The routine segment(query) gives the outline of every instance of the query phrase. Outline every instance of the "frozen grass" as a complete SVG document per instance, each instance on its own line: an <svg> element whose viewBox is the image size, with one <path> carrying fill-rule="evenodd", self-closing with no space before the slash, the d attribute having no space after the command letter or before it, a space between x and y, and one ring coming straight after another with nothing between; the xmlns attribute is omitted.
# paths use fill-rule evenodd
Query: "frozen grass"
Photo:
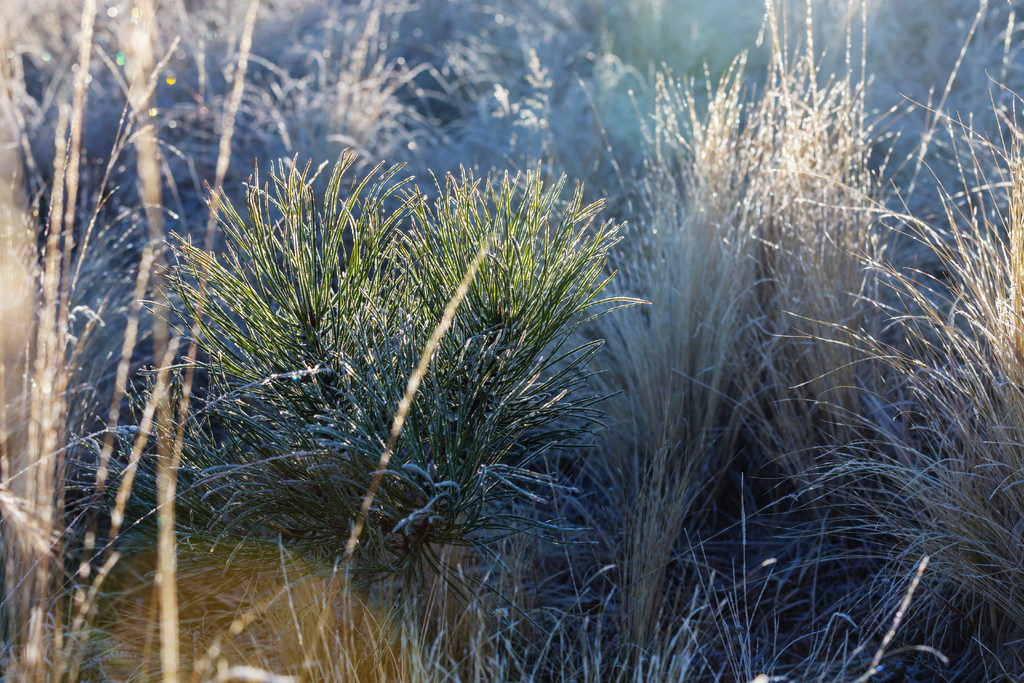
<svg viewBox="0 0 1024 683"><path fill-rule="evenodd" d="M621 278L613 285L652 304L604 319L597 334L608 340L601 385L622 393L608 405L616 426L603 440L605 477L618 485L622 541L618 562L623 578L624 639L645 651L657 640L661 622L674 623L674 611L664 612L672 594L671 569L686 538L705 515L722 505L717 487L731 470L752 467L757 472L781 469L797 482L807 482L817 461L835 444L856 439L849 417L858 413L859 353L837 329L870 327L865 300L872 282L860 260L875 249L872 211L878 183L867 167L870 133L864 122L862 94L848 76L823 86L812 56L797 54L787 62L779 46L765 87L752 104L744 96L744 60L737 60L707 97L706 111L701 111L690 88L668 76L659 76L649 159L641 194L644 210L620 251ZM772 21L770 37L777 46L786 38Z"/></svg>
<svg viewBox="0 0 1024 683"><path fill-rule="evenodd" d="M1022 676L1021 528L1024 180L1019 138L1020 32L1014 3L837 1L702 4L680 0L253 2L84 3L79 14L47 0L5 4L0 32L0 388L0 486L2 669L10 680L992 680ZM348 207L352 234L325 232L314 213L280 200L292 222L262 224L244 211L247 176L283 157L335 162L348 147L352 173L365 178L384 158L417 179L405 203L390 190ZM288 456L325 446L325 436L363 455L341 479ZM570 334L597 286L617 268L611 293L651 302L612 312ZM421 503L450 484L507 502L446 515ZM624 229L606 274L598 270L608 237L587 223L601 194ZM517 189L431 179L508 170L537 171ZM340 358L377 391L325 389L322 368ZM280 165L285 196L322 197L342 184L302 177ZM593 414L589 396L603 395L607 426L593 441L557 452ZM174 232L181 261L168 289L164 238ZM380 580L352 585L345 547ZM486 483L479 464L511 466L520 478ZM577 193L540 192L564 173L587 184ZM594 360L597 376L553 352L562 345ZM376 251L360 237L388 227L396 239ZM529 234L481 212L528 216ZM268 287L296 305L257 306ZM373 257L365 273L350 260L354 244ZM487 392L496 381L508 400L495 409ZM177 333L152 314L171 309ZM225 294L244 283L250 299Z"/></svg>
<svg viewBox="0 0 1024 683"><path fill-rule="evenodd" d="M944 188L945 223L933 226L903 215L905 231L934 253L944 268L941 277L887 266L881 268L906 305L907 314L894 321L907 342L898 348L867 339L862 342L895 370L905 401L889 406L889 418L877 426L885 446L871 453L856 453L845 465L878 488L870 489L879 520L900 542L905 551L935 553L936 590L946 594L944 600L963 600L958 610L961 630L990 642L992 659L1011 671L1020 666L1019 637L1024 618L1017 592L1022 502L1019 498L1021 407L1021 296L1024 183L1017 131L1007 131L1007 137L992 143L950 121L945 127L952 145L968 144L973 165L964 169L961 191Z"/></svg>

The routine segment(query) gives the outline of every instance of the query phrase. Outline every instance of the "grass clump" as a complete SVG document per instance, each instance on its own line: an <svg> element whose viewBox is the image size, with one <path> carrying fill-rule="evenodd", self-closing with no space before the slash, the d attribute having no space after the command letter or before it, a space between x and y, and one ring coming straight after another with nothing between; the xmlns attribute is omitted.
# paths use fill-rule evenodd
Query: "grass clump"
<svg viewBox="0 0 1024 683"><path fill-rule="evenodd" d="M881 445L876 451L856 455L840 469L860 474L859 491L869 491L880 528L892 534L904 554L932 554L934 610L927 619L947 623L949 606L956 605L956 622L942 636L953 645L971 637L987 644L990 658L1009 670L1018 670L1024 660L1019 638L1024 631L1024 613L1018 591L1024 554L1024 497L1019 486L1024 465L1024 340L1022 314L1024 278L1024 165L1016 128L1008 133L1015 138L995 144L948 121L951 144L958 147L965 138L971 166L963 166L962 193L941 187L946 221L936 224L902 214L903 228L940 267L936 273L899 269L889 263L880 266L908 312L895 321L903 340L896 346L871 338L863 343L893 370L897 383L885 413L889 419L874 424Z"/></svg>
<svg viewBox="0 0 1024 683"><path fill-rule="evenodd" d="M651 304L600 320L600 335L608 340L607 366L598 379L608 392L622 392L608 403L619 428L603 439L605 478L618 488L623 543L616 556L622 573L623 637L640 648L656 648L660 631L673 628L667 606L680 599L673 571L709 520L741 517L743 503L756 508L755 499L737 500L766 485L802 490L835 446L859 438L850 418L860 408L863 358L843 328L866 329L877 325L867 301L875 282L861 258L878 250L873 208L880 189L869 164L871 130L865 119L863 90L850 75L825 79L812 52L786 53L787 40L775 16L768 16L772 56L762 89L755 90L742 55L704 95L667 72L658 76L639 215L613 258L623 274L613 285L618 291L650 299Z"/></svg>
<svg viewBox="0 0 1024 683"><path fill-rule="evenodd" d="M308 170L278 168L264 187L253 181L243 215L218 197L227 251L219 258L181 240L169 278L187 314L198 319L198 341L210 383L205 403L189 416L179 477L178 525L184 530L282 539L319 557L336 557L357 539L356 569L365 575L416 572L437 561L437 547L447 544L483 546L494 537L533 524L521 507L556 482L539 462L550 450L576 445L596 420L595 394L582 390L584 371L600 343L569 344L574 328L602 305L605 254L615 240L615 227L590 228L600 204L584 205L580 187L563 203L563 181L546 188L535 174L483 186L469 178L448 178L435 205L415 191L396 198L398 168L378 168L347 188L347 174L356 157L348 153L333 170L321 201ZM147 514L154 506L152 482L143 475L133 492L136 514Z"/></svg>

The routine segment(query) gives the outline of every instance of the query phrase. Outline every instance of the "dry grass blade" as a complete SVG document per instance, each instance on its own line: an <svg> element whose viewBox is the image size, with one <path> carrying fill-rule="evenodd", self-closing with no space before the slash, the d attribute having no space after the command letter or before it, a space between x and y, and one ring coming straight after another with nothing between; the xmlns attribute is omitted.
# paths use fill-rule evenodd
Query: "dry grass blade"
<svg viewBox="0 0 1024 683"><path fill-rule="evenodd" d="M409 378L405 391L399 404L390 430L387 444L381 456L369 488L364 498L357 518L345 546L345 559L351 559L358 543L370 508L388 466L416 393L441 340L450 328L460 305L465 298L489 247L490 239L485 239L454 294L446 306L442 317L425 345L418 364Z"/></svg>
<svg viewBox="0 0 1024 683"><path fill-rule="evenodd" d="M930 558L926 555L920 561L910 585L907 590L903 600L895 614L892 624L875 654L869 667L856 683L864 683L874 677L881 672L881 663L901 624L906 617L915 592L924 574Z"/></svg>
<svg viewBox="0 0 1024 683"><path fill-rule="evenodd" d="M175 590L176 558L174 531L174 506L177 471L173 468L173 420L168 383L169 375L166 365L171 347L169 327L158 315L152 323L153 361L159 368L154 389L156 399L155 436L158 461L157 479L159 508L158 563L157 584L160 588L160 638L163 680L168 683L176 683L178 679L177 595ZM165 261L162 248L166 235L164 227L161 170L161 159L151 105L152 89L150 85L156 78L154 39L156 23L156 8L153 0L144 0L138 4L138 21L131 28L129 42L131 88L129 98L138 128L135 134L138 170L151 244L156 248L150 279L153 296L159 306L167 306L167 299L164 278Z"/></svg>

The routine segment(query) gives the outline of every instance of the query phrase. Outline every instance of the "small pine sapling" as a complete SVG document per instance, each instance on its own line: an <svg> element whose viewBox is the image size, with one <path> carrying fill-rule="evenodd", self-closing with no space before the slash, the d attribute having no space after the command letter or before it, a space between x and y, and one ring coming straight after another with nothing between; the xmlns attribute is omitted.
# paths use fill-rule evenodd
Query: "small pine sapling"
<svg viewBox="0 0 1024 683"><path fill-rule="evenodd" d="M244 215L216 196L226 248L214 256L180 239L169 279L182 301L182 318L201 318L196 330L210 384L203 404L189 416L179 477L178 526L184 532L277 538L322 558L339 557L351 540L358 540L352 568L365 578L420 571L437 563L437 549L446 544L477 546L521 529L551 530L525 514L523 504L535 501L555 482L536 464L548 451L576 446L596 422L599 396L586 389L586 369L601 342L579 343L574 331L586 318L608 311L606 254L617 239L615 225L593 226L601 203L584 205L580 187L564 202L564 179L546 187L535 173L484 185L468 176L446 178L434 202L395 179L401 168L379 166L357 183L346 182L356 157L347 153L333 171L321 198L307 169L272 169L268 185L251 184ZM136 482L135 512L151 509L150 486ZM452 313L442 336L437 334L446 312Z"/></svg>

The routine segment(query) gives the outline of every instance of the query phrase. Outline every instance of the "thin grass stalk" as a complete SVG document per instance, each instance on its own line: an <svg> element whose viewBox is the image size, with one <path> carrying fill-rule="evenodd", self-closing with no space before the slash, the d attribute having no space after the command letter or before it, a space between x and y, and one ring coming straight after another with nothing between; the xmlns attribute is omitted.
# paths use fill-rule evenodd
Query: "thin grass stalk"
<svg viewBox="0 0 1024 683"><path fill-rule="evenodd" d="M927 153L941 124L946 120L947 115L944 108L956 82L965 57L979 26L988 13L989 0L979 0L978 7L970 27L959 50L954 66L950 72L937 104L933 109L929 108L931 114L929 123L922 136L918 147L913 155L915 166L907 188L902 194L905 198L909 197L914 193L927 157ZM931 96L929 96L929 106L931 103Z"/></svg>
<svg viewBox="0 0 1024 683"><path fill-rule="evenodd" d="M31 323L35 299L35 288L32 275L32 241L27 218L28 210L24 188L24 171L18 155L20 131L17 121L12 89L13 74L9 62L5 61L0 64L0 274L1 290L9 294L0 307L3 311L5 324L0 337L0 455L0 485L8 488L11 484L12 430L19 429L22 416L8 414L10 403L23 396L24 386L18 366L24 360L26 329ZM9 49L10 40L5 29L0 35L0 52Z"/></svg>
<svg viewBox="0 0 1024 683"><path fill-rule="evenodd" d="M75 74L69 149L69 161L66 173L67 202L64 208L64 236L62 273L67 275L63 278L61 299L63 316L60 322L60 328L65 330L67 323L68 303L71 284L71 262L75 236L75 221L78 199L78 191L81 160L81 148L83 121L85 110L92 57L93 37L96 14L96 0L86 0L82 10L79 43L78 69Z"/></svg>
<svg viewBox="0 0 1024 683"><path fill-rule="evenodd" d="M480 248L463 277L456 291L448 303L441 318L424 347L419 363L409 378L405 391L397 409L389 434L388 442L382 454L368 491L362 502L360 511L345 547L345 559L350 561L355 550L368 513L401 433L410 408L438 345L450 328L460 305L465 298L473 281L488 250L492 238L488 235L481 243Z"/></svg>
<svg viewBox="0 0 1024 683"><path fill-rule="evenodd" d="M15 468L13 481L21 480L16 490L39 521L39 529L51 530L56 516L51 497L54 489L55 461L59 436L63 429L63 405L66 376L62 361L62 342L67 338L58 331L61 271L60 240L65 175L67 171L66 136L71 115L68 107L62 107L57 127L54 199L51 205L43 255L41 311L37 323L32 371L34 386L30 400L27 443L20 462ZM44 555L20 557L13 565L18 577L8 576L8 584L27 579L27 590L19 591L15 620L26 620L16 625L19 637L21 628L28 628L25 641L15 635L15 642L24 649L18 654L24 658L11 663L15 675L27 679L41 679L47 666L49 642L46 626L47 616L54 605L53 554L55 549L51 547Z"/></svg>
<svg viewBox="0 0 1024 683"><path fill-rule="evenodd" d="M36 297L35 266L33 256L35 241L31 231L24 191L24 172L18 154L18 139L20 131L15 114L10 67L6 62L0 69L0 288L5 294L0 309L4 323L0 336L0 508L3 518L5 551L1 568L4 590L0 597L0 630L8 647L23 644L22 620L33 599L14 588L31 570L33 559L49 554L51 541L49 530L41 526L36 518L35 509L24 495L25 486L11 481L15 474L23 481L27 477L21 468L31 461L24 423L29 419L26 408L31 354L31 344L26 342L32 335ZM12 673L19 670L18 652L4 649ZM7 31L0 33L0 52L8 47Z"/></svg>
<svg viewBox="0 0 1024 683"><path fill-rule="evenodd" d="M176 683L178 679L178 649L175 540L174 531L174 512L176 472L173 466L174 442L173 418L169 390L169 370L165 364L171 344L168 324L159 316L153 316L152 330L154 363L159 364L155 387L158 509L157 572L156 583L159 588L160 616L159 622L162 679L167 683ZM130 101L138 127L134 137L142 196L151 245L163 245L165 237L162 196L161 165L158 140L151 112L151 83L156 77L154 46L156 27L156 10L152 0L142 0L138 6L140 13L130 35L130 43L132 71ZM157 305L167 308L167 300L163 274L165 263L162 249L157 248L150 277L153 295Z"/></svg>
<svg viewBox="0 0 1024 683"><path fill-rule="evenodd" d="M1011 160L1016 165L1012 172L1009 205L1010 276L1010 285L1013 296L1013 311L1018 312L1013 318L1015 348L1022 363L1024 363L1024 293L1024 156L1021 152L1021 143L1019 138L1014 138Z"/></svg>
<svg viewBox="0 0 1024 683"><path fill-rule="evenodd" d="M885 635L873 657L870 665L863 675L857 679L855 683L865 683L882 671L881 663L896 635L909 610L914 595L920 583L928 565L930 559L926 554L920 561L914 575L901 603L897 610L890 628Z"/></svg>

